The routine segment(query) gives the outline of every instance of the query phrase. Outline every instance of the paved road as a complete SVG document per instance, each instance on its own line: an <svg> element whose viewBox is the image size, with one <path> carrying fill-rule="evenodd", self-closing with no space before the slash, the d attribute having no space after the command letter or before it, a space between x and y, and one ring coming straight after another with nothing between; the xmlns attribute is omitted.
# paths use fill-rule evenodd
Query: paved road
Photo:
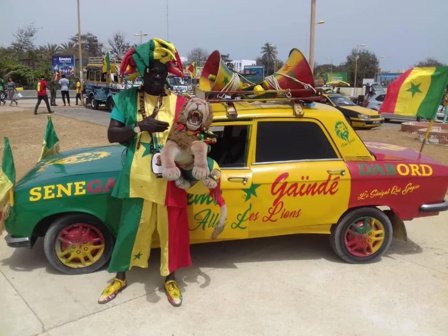
<svg viewBox="0 0 448 336"><path fill-rule="evenodd" d="M104 270L89 275L71 276L60 274L50 267L44 256L41 238L32 249L11 249L0 239L0 336L121 335L145 336L184 335L294 335L345 336L350 335L383 336L408 335L446 336L448 328L448 247L448 212L438 216L419 219L406 223L409 239L407 243L395 241L386 256L379 262L366 265L351 265L339 260L330 249L327 236L311 235L299 235L199 245L192 246L193 266L179 271L177 275L185 300L181 308L174 308L168 303L161 287L162 279L158 273L159 252L154 250L150 269L134 269L128 274L129 286L113 301L105 305L96 304L98 296L112 276ZM58 107L56 113L83 119L94 115L97 123L109 122L107 112Z"/></svg>

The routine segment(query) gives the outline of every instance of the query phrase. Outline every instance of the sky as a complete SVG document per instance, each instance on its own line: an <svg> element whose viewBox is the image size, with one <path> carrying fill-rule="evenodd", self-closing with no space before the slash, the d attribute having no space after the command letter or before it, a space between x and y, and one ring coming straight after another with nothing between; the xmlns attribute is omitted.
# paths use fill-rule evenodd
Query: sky
<svg viewBox="0 0 448 336"><path fill-rule="evenodd" d="M192 49L200 48L210 53L217 50L235 60L253 60L260 56L262 46L266 43L276 45L279 59L286 62L291 48L297 48L309 59L311 0L282 0L270 1L236 0L218 1L192 0L188 1L160 0L156 2L148 0L80 0L81 34L92 33L107 47L107 41L114 33L121 32L130 43L140 43L140 38L135 33L148 33L143 42L153 37L159 37L173 42L181 56L186 56ZM341 64L357 45L364 44L362 48L375 54L380 61L380 66L383 71L395 72L405 70L430 57L448 65L447 26L448 0L377 0L373 1L353 0L316 0L316 22L323 20L324 24L315 25L315 64ZM38 30L35 41L35 46L65 43L78 32L77 0L1 0L2 28L0 32L0 46L7 47L15 40L14 35L18 29L33 23Z"/></svg>

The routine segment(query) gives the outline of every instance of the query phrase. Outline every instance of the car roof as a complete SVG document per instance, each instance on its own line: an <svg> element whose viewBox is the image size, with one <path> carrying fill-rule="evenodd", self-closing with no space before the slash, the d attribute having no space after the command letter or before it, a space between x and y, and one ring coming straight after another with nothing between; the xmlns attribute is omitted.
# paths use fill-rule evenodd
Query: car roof
<svg viewBox="0 0 448 336"><path fill-rule="evenodd" d="M256 101L258 102L238 102L232 103L231 107L235 108L237 114L237 118L228 118L228 111L229 105L222 103L213 103L211 104L214 117L214 121L219 121L232 120L236 121L246 119L278 118L281 119L292 118L296 117L299 118L302 116L296 116L294 109L294 104L291 102L262 102ZM328 120L341 119L340 111L328 105L319 103L308 104L300 105L303 112L303 117L321 120Z"/></svg>

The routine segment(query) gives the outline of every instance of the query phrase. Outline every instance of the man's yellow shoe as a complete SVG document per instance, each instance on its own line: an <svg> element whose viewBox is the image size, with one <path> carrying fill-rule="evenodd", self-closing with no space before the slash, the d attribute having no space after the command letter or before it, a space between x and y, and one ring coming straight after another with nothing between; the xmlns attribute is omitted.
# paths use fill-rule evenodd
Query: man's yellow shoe
<svg viewBox="0 0 448 336"><path fill-rule="evenodd" d="M106 287L106 288L102 293L99 299L98 298L98 303L103 304L108 302L114 299L118 293L125 289L127 285L127 284L126 280L121 280L117 278L114 278L114 279L110 285Z"/></svg>
<svg viewBox="0 0 448 336"><path fill-rule="evenodd" d="M182 304L182 295L177 284L175 280L170 280L165 282L165 291L167 295L168 299L168 300L173 306L178 307Z"/></svg>

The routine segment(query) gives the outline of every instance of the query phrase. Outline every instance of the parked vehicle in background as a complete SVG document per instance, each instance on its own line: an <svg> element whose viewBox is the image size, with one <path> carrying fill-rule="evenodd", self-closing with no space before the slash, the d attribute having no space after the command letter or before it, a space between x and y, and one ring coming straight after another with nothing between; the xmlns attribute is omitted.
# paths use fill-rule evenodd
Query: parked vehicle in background
<svg viewBox="0 0 448 336"><path fill-rule="evenodd" d="M380 108L383 103L386 94L382 93L378 93L380 94L375 94L368 99L367 102L366 107L376 111L379 111Z"/></svg>
<svg viewBox="0 0 448 336"><path fill-rule="evenodd" d="M192 91L191 78L190 76L183 78L173 75L168 75L167 80L169 88L176 93L180 95L187 94L192 94L193 90Z"/></svg>
<svg viewBox="0 0 448 336"><path fill-rule="evenodd" d="M425 121L427 120L416 116L401 115L392 113L385 112L381 112L380 115L384 118L385 122L394 121L399 121L403 122L408 121ZM444 113L442 109L441 111L442 105L440 105L437 110L437 113L434 119L435 122L443 122Z"/></svg>
<svg viewBox="0 0 448 336"><path fill-rule="evenodd" d="M106 106L107 110L111 111L114 105L112 97L126 87L121 81L119 74L120 63L118 63L112 59L110 63L110 72L103 72L102 57L90 57L89 62L86 67L86 78L84 82L84 96L86 105L96 110L102 105Z"/></svg>
<svg viewBox="0 0 448 336"><path fill-rule="evenodd" d="M356 104L347 97L340 94L332 93L324 93L322 96L326 98L325 103L334 107L343 113L346 119L349 124L354 128L372 128L381 126L384 122L384 119L379 115L377 111L360 106Z"/></svg>

